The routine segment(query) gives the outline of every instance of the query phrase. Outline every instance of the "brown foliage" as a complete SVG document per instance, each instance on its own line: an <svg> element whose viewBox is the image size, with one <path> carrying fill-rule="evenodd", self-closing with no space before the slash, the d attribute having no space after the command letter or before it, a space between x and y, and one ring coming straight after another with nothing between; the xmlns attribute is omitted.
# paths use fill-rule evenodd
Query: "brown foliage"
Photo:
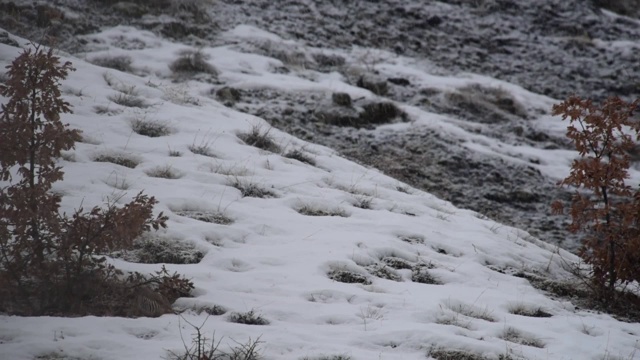
<svg viewBox="0 0 640 360"><path fill-rule="evenodd" d="M133 288L138 287L145 277L139 275L125 279L120 271L107 263L105 255L112 251L130 248L134 239L144 232L166 226L167 217L161 213L153 218L153 207L158 201L141 193L121 208L110 202L106 208L95 207L86 213L80 208L70 218L59 214L60 197L50 192L53 182L63 179L63 172L56 162L62 151L72 149L80 134L60 121L60 114L71 112L69 105L62 99L58 83L73 70L69 62L62 64L50 49L47 53L36 46L34 51L27 49L8 66L8 82L0 87L0 94L10 99L1 107L0 120L0 311L28 315L51 314L132 314L124 310ZM150 277L159 284L153 289L168 300L177 298L171 291L180 291L181 297L192 288L191 283L175 274L170 276L166 272Z"/></svg>
<svg viewBox="0 0 640 360"><path fill-rule="evenodd" d="M558 184L572 187L576 189L569 212L572 219L570 231L584 233L580 255L592 266L592 279L603 297L609 298L614 294L616 284L640 281L640 190L632 188L624 182L629 177L628 170L630 163L629 153L640 138L640 124L632 119L633 112L640 106L640 99L630 104L618 98L609 98L600 106L596 106L589 100L583 100L577 97L572 97L553 107L553 114L562 116L563 120L569 119L570 123L567 129L567 136L575 145L581 157L573 161L570 174ZM556 213L563 213L563 203L555 202L552 209Z"/></svg>

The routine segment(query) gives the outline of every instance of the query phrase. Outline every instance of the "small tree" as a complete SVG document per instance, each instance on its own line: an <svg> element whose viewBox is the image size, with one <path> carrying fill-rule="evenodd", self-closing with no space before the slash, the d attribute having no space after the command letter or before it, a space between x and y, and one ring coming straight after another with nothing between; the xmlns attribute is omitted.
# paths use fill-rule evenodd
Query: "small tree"
<svg viewBox="0 0 640 360"><path fill-rule="evenodd" d="M640 104L640 99L630 104L618 98L609 98L599 108L589 100L583 100L577 97L571 97L565 101L553 107L553 114L562 116L563 120L569 119L570 123L567 129L567 136L573 143L581 157L573 161L570 174L558 185L575 187L576 191L572 199L570 213L572 222L569 228L572 232L582 232L584 236L580 254L586 262L592 266L592 279L604 299L611 299L615 292L616 284L640 281L640 190L634 190L624 182L629 177L628 170L630 163L629 153L635 145L635 141L640 139L640 123L630 118ZM563 204L557 200L553 205L554 213L563 213Z"/></svg>
<svg viewBox="0 0 640 360"><path fill-rule="evenodd" d="M11 184L2 188L0 196L0 248L4 273L21 292L26 288L24 273L40 276L48 272L46 258L50 255L56 235L61 232L57 211L61 199L50 192L52 182L62 179L62 172L54 160L61 155L61 151L71 149L79 135L77 131L66 129L60 121L60 114L70 112L69 105L60 96L59 81L67 76L68 72L74 70L69 62L59 65L59 59L53 55L52 51L46 52L36 48L34 53L30 48L26 50L9 65L7 85L0 86L0 95L8 97L8 102L1 107L0 122L0 179ZM13 183L13 175L18 175L19 181Z"/></svg>
<svg viewBox="0 0 640 360"><path fill-rule="evenodd" d="M69 129L60 120L60 115L71 111L68 103L63 100L59 89L60 81L74 70L69 62L62 64L50 49L47 53L38 47L24 51L8 67L8 82L0 88L0 95L8 97L9 101L1 106L0 127L0 310L26 314L65 313L124 314L127 297L131 297L136 287L164 283L163 278L176 280L176 276L162 274L159 278L148 280L141 276L130 276L125 279L119 271L107 264L103 255L111 251L130 248L134 240L145 231L166 227L167 218L161 214L154 218L153 210L156 200L140 193L129 203L120 208L111 203L105 208L96 207L87 213L80 209L70 218L59 214L60 196L50 192L53 182L63 179L63 172L56 162L62 151L72 149L79 138L79 131ZM183 294L192 288L190 281L173 281L178 285L177 293Z"/></svg>

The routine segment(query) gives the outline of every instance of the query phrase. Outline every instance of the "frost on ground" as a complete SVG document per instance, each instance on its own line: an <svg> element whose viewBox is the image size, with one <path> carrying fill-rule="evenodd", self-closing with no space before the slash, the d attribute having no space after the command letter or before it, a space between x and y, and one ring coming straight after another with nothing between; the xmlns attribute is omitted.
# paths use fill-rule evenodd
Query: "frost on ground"
<svg viewBox="0 0 640 360"><path fill-rule="evenodd" d="M189 261L162 260L170 272L177 271L192 279L196 286L193 298L180 298L173 306L183 314L139 319L110 318L0 317L0 359L156 359L182 351L194 329L185 323L202 324L206 335L220 339L223 349L260 338L260 352L265 359L446 359L455 356L464 359L638 359L640 326L576 307L569 300L538 291L528 279L570 279L569 268L580 260L566 251L540 241L521 230L487 220L483 215L459 208L374 170L344 159L334 150L301 140L269 126L265 119L225 106L249 92L297 94L337 108L325 118L338 119L323 129L369 119L367 105L381 103L383 88L375 79L353 84L341 72L306 69L303 56L283 57L275 52L247 51L248 47L269 41L278 46L298 45L252 26L240 26L224 34L230 44L196 49L129 27L114 27L84 38L88 44L82 57L67 57L77 69L62 87L75 112L63 120L83 131L83 141L60 161L66 176L54 189L63 196L63 211L100 204L108 197L124 200L142 190L160 200L157 210L169 215L168 230L141 240L140 249L158 244L173 249L162 256L181 256ZM376 128L366 136L383 138L392 131L439 133L442 140L479 154L491 154L514 166L525 165L553 179L564 176L574 152L485 136L481 127L415 105L392 102L396 108L377 106L388 122L368 121L360 127L347 126L346 133ZM477 75L435 76L410 58L394 57L375 66L383 74L429 85L459 101L473 88L507 89L524 109L547 109L553 100L508 83ZM120 269L150 273L161 265L141 261L136 251L109 260ZM353 63L358 52L323 50L323 64ZM82 61L107 56L129 56L123 71ZM529 110L534 125L558 136L552 118ZM0 65L6 65L20 50L0 43ZM177 75L170 65L186 55L193 66ZM495 114L520 117L520 108L503 103ZM497 107L496 94L491 92L481 99L480 109ZM348 110L344 94L335 99L335 93L347 94L353 101ZM27 42L12 35L11 39L21 45ZM295 111L297 103L290 100L286 105ZM290 63L284 72L283 59Z"/></svg>

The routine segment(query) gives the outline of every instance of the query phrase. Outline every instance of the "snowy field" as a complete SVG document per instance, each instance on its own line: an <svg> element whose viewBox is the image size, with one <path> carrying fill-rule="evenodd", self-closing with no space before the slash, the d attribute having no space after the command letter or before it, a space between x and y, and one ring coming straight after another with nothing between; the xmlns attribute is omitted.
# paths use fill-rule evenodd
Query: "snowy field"
<svg viewBox="0 0 640 360"><path fill-rule="evenodd" d="M84 140L60 162L66 177L53 188L63 195L62 209L68 213L81 206L85 208L118 198L123 204L142 191L159 199L156 211L170 215L169 228L155 235L205 254L198 264L166 266L194 280L194 297L179 299L173 306L184 313L153 318L73 318L0 316L0 359L57 359L134 360L167 358L169 351L180 353L194 331L185 321L200 325L209 338L213 333L223 349L259 339L259 349L264 359L401 360L443 358L442 351L462 351L492 359L587 360L640 359L640 324L620 322L609 316L578 309L569 302L548 297L515 274L519 272L563 280L570 275L564 268L580 260L572 254L544 243L515 228L506 227L407 186L374 170L340 158L333 150L297 139L270 127L262 119L234 111L214 99L207 79L174 82L168 66L188 47L133 28L116 27L86 38L95 49L82 58L62 56L77 68L62 85L66 100L72 104L74 112L62 120L83 131ZM294 92L312 92L331 100L331 92L347 92L354 98L376 96L369 91L347 84L339 73L319 73L301 68L288 74L276 73L281 61L267 56L243 52L234 44L286 42L274 35L246 25L224 34L227 45L200 50L220 73L215 80L240 89L273 88ZM381 127L428 127L454 135L475 151L497 154L512 162L538 158L537 169L557 179L564 177L574 153L562 150L544 150L504 144L456 126L455 119L404 106L411 122ZM505 88L530 110L548 110L556 100L531 93L509 83L471 74L448 78L428 73L428 65L408 58L380 56L388 60L371 65L386 76L405 76L413 83L446 89L478 84ZM130 55L133 74L96 66L87 62L99 57ZM271 136L281 151L268 151L247 145L241 138L252 131ZM149 273L160 269L160 264L138 264L112 258L118 268ZM248 325L231 322L234 313L250 313L267 320L265 325ZM564 132L564 125L546 115L534 120L543 131ZM0 66L6 66L21 50L0 43ZM142 124L164 132L160 137L138 135L132 128ZM131 168L95 159L124 159L138 164ZM210 317L197 310L216 307L227 312ZM201 215L224 219L220 224L193 219ZM355 51L339 53L354 62L362 53ZM310 163L281 155L294 152ZM141 107L122 106L129 99ZM542 312L548 317L524 316ZM171 178L156 177L160 170Z"/></svg>

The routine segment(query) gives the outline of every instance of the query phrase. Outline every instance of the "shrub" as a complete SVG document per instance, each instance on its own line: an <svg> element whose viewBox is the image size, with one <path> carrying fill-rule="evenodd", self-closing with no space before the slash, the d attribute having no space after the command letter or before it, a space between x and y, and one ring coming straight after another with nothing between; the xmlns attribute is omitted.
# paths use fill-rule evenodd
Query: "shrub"
<svg viewBox="0 0 640 360"><path fill-rule="evenodd" d="M169 360L257 360L261 358L258 347L261 343L259 336L254 342L250 339L244 344L238 342L232 339L238 346L228 348L230 349L225 352L220 349L221 340L216 342L214 333L210 339L206 337L202 330L208 318L208 316L200 326L193 325L183 317L181 318L196 331L192 338L190 346L183 342L184 348L184 353L179 354L169 350Z"/></svg>
<svg viewBox="0 0 640 360"><path fill-rule="evenodd" d="M160 289L191 283L175 274L171 276L159 275L150 279L135 272L123 280L121 272L106 262L105 254L114 250L129 248L137 237L150 230L165 227L167 218L161 213L154 219L153 210L156 200L140 193L130 202L118 208L113 201L104 208L95 207L88 212L78 209L69 217L59 215L60 196L50 191L54 182L63 179L63 173L56 163L62 152L70 150L81 137L78 131L69 129L60 120L60 114L71 112L69 105L60 98L59 82L73 69L69 62L61 64L50 49L47 53L36 46L35 51L26 48L9 66L7 85L0 86L0 94L10 100L0 108L0 135L5 141L0 142L0 179L8 183L0 191L0 311L26 315L60 314L135 315L140 313L139 309L128 309L131 298L137 296L134 290L155 283L149 290L168 300Z"/></svg>
<svg viewBox="0 0 640 360"><path fill-rule="evenodd" d="M591 267L591 281L602 300L612 300L617 284L626 284L640 280L640 189L633 190L624 180L629 177L628 170L630 163L629 153L635 145L635 140L640 139L640 123L631 119L632 114L640 105L640 98L631 104L618 98L609 98L600 106L596 106L589 100L583 100L577 97L572 97L553 107L553 114L562 116L563 120L570 119L566 135L576 147L580 157L573 161L569 176L558 184L577 188L572 198L570 212L572 220L569 230L584 233L580 255ZM562 214L564 204L557 200L553 205L553 212Z"/></svg>
<svg viewBox="0 0 640 360"><path fill-rule="evenodd" d="M184 50L176 60L169 65L169 67L174 73L182 76L187 75L195 75L201 73L217 76L218 72L214 67L207 62L208 56L200 50Z"/></svg>

